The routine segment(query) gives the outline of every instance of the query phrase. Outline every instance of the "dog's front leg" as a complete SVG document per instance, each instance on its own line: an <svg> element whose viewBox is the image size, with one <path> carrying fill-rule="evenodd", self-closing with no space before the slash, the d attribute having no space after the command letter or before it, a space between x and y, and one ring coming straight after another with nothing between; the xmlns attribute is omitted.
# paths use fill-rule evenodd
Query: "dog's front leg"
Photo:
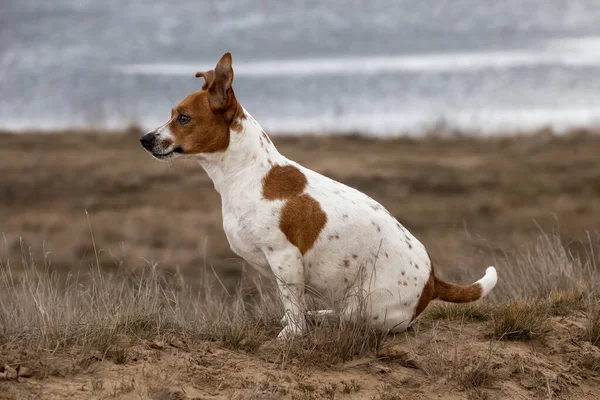
<svg viewBox="0 0 600 400"><path fill-rule="evenodd" d="M294 247L280 251L275 251L268 255L268 261L276 277L279 290L284 309L284 318L287 324L279 334L277 339L288 339L304 334L306 323L304 313L305 309L304 288L304 276L302 256L298 249Z"/></svg>

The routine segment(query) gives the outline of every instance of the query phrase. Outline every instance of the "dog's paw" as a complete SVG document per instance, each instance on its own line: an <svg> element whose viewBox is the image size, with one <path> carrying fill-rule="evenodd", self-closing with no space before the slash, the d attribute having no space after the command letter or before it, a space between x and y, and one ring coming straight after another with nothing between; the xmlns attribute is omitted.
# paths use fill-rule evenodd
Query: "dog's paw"
<svg viewBox="0 0 600 400"><path fill-rule="evenodd" d="M305 328L302 326L298 324L292 324L288 323L282 330L277 337L277 340L290 340L296 337L300 337L304 334Z"/></svg>

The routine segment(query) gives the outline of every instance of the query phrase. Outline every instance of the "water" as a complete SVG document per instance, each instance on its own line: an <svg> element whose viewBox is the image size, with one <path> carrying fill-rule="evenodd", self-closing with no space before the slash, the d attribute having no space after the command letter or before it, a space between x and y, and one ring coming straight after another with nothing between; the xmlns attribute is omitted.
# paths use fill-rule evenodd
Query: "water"
<svg viewBox="0 0 600 400"><path fill-rule="evenodd" d="M236 95L248 111L268 130L281 133L317 131L341 132L354 131L380 135L422 131L436 124L488 132L519 129L526 130L549 126L559 129L600 126L600 2L596 0L507 0L351 1L347 0L311 1L180 1L3 0L0 5L0 128L20 130L96 126L119 128L133 121L149 129L167 121L171 107L190 92L199 89L202 82L193 77L196 71L210 69L225 51L233 52Z"/></svg>

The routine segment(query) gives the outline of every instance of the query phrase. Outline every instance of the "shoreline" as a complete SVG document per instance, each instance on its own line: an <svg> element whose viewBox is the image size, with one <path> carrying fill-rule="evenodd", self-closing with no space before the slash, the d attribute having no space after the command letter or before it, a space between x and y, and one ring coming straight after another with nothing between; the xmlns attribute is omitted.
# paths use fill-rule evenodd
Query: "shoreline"
<svg viewBox="0 0 600 400"><path fill-rule="evenodd" d="M432 126L432 127L414 131L400 131L396 133L376 134L358 130L339 131L323 131L317 130L290 132L266 131L271 136L284 139L303 138L337 138L346 139L359 138L363 140L385 141L404 140L408 139L415 140L432 138L437 139L459 139L463 138L487 140L524 137L524 138L544 136L555 137L566 137L582 135L600 135L600 127L573 127L562 129L557 129L550 126L533 129L520 129L490 131L461 129L441 126ZM0 128L0 135L68 135L72 134L83 135L96 135L100 134L115 135L121 135L139 133L140 135L146 132L140 125L133 123L116 129L99 127L75 127L60 129L29 128L21 130L15 130Z"/></svg>

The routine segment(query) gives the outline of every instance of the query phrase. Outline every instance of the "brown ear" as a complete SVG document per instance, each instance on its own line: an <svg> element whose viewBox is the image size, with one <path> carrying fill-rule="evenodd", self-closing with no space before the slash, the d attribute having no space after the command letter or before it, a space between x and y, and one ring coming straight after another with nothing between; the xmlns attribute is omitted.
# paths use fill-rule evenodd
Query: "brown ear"
<svg viewBox="0 0 600 400"><path fill-rule="evenodd" d="M202 90L206 90L212 82L214 78L214 70L208 70L210 71L202 72L197 72L195 75L196 78L203 77L205 81L202 87Z"/></svg>
<svg viewBox="0 0 600 400"><path fill-rule="evenodd" d="M223 111L230 105L232 84L234 76L232 65L232 58L230 52L224 54L218 62L214 70L214 78L208 87L209 95L209 103L212 110L219 111Z"/></svg>

